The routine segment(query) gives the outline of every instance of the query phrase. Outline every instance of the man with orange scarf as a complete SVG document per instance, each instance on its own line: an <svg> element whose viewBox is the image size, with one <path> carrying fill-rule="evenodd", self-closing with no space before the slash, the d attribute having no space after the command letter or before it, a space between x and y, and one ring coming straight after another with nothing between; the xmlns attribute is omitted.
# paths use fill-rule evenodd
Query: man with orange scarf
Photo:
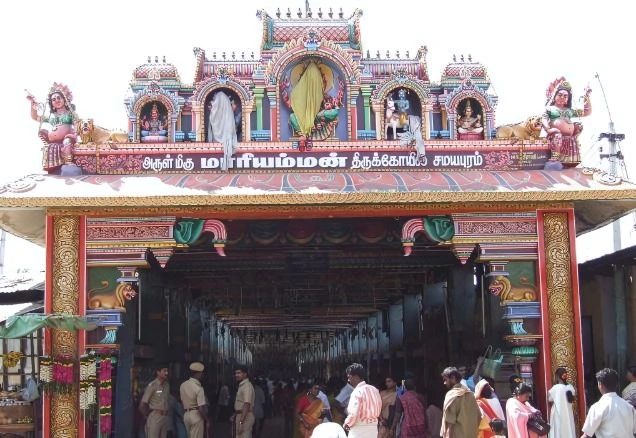
<svg viewBox="0 0 636 438"><path fill-rule="evenodd" d="M497 419L505 421L505 415L498 399L494 397L494 392L492 387L486 379L479 381L475 387L475 397L478 405L483 416L480 423L478 438L494 438L496 435L489 424L493 421Z"/></svg>
<svg viewBox="0 0 636 438"><path fill-rule="evenodd" d="M471 392L460 383L462 378L458 370L453 367L448 367L443 371L442 376L444 384L449 390L444 400L442 426L441 435L445 438L475 438L478 434L479 425L481 418L481 414L473 393Z"/></svg>

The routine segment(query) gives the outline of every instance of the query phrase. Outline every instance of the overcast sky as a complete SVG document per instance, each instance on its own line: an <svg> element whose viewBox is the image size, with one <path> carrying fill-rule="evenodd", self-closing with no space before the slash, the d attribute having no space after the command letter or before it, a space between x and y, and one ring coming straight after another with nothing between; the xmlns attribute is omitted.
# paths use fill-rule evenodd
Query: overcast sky
<svg viewBox="0 0 636 438"><path fill-rule="evenodd" d="M0 163L0 183L6 183L31 173L41 172L41 155L36 123L30 119L24 88L44 101L48 89L55 80L70 86L80 117L93 118L97 124L111 128L126 128L126 114L123 102L134 67L144 63L148 56L163 56L176 65L184 82L192 83L195 64L194 47L203 47L211 57L211 51L258 51L262 29L255 12L264 7L273 17L278 6L282 10L304 8L304 1L245 0L228 2L180 0L86 2L77 0L58 2L37 0L1 3L0 12L4 23L0 26L3 98L0 117L5 126L4 156ZM309 3L313 11L343 8L348 17L357 6L363 8L362 31L363 51L414 53L421 44L429 47L428 63L431 80L436 81L453 54L469 54L487 67L499 104L496 115L497 124L517 122L542 111L547 85L563 74L572 84L577 97L589 83L593 91L594 114L586 119L582 139L586 164L597 165L597 153L593 145L598 134L607 129L608 114L595 73L601 77L617 129L628 136L623 148L632 179L636 179L636 156L634 138L636 134L633 117L636 95L632 81L634 44L633 14L628 12L628 2L609 0L595 2L536 0L532 2L455 0L450 2L342 0ZM7 248L6 273L21 267L44 269L44 250L9 237ZM593 245L590 238L579 239L584 258L611 251L611 241L606 235ZM629 229L633 219L627 217L623 235L624 244L636 242L636 236Z"/></svg>

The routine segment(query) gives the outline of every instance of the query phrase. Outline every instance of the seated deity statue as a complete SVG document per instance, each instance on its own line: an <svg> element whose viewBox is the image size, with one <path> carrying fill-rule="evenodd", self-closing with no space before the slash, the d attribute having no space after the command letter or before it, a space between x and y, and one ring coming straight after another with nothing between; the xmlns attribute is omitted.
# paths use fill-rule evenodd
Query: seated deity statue
<svg viewBox="0 0 636 438"><path fill-rule="evenodd" d="M473 110L470 103L468 101L464 110L464 115L458 120L457 127L457 132L460 134L479 134L483 133L484 129L482 124L480 115L473 115Z"/></svg>
<svg viewBox="0 0 636 438"><path fill-rule="evenodd" d="M324 140L333 136L338 122L339 106L341 105L344 85L340 80L340 89L337 97L329 95L325 90L323 73L315 62L309 62L297 84L293 87L289 100L289 104L292 110L289 121L294 134L302 138L310 138L316 140Z"/></svg>
<svg viewBox="0 0 636 438"><path fill-rule="evenodd" d="M236 127L237 121L231 100L225 93L219 91L213 96L208 123L208 142L218 142L223 145L224 157L221 169L228 170L231 157L238 149L238 143Z"/></svg>
<svg viewBox="0 0 636 438"><path fill-rule="evenodd" d="M142 116L140 123L141 125L141 142L158 142L167 141L167 120L161 117L156 103L154 103L151 109L149 119L146 115Z"/></svg>

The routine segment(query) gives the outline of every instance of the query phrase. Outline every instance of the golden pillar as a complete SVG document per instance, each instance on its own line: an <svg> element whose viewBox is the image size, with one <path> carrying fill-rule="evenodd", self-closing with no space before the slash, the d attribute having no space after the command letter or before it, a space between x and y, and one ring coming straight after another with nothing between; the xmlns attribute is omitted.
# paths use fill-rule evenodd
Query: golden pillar
<svg viewBox="0 0 636 438"><path fill-rule="evenodd" d="M79 311L80 223L80 217L61 216L53 218L52 267L52 312L73 315L78 315ZM52 438L59 438L76 437L78 433L78 403L77 384L71 394L52 394L50 404L50 433ZM51 353L53 357L63 356L78 360L78 333L58 330L52 330L51 337Z"/></svg>
<svg viewBox="0 0 636 438"><path fill-rule="evenodd" d="M545 354L549 354L550 366L546 371L546 389L550 388L549 384L557 368L566 367L568 374L568 380L575 386L577 394L573 407L576 423L579 431L581 424L581 416L584 416L584 397L582 359L580 308L578 291L576 286L578 283L573 242L575 238L571 224L573 212L544 212L543 217L543 234L542 238L545 273L545 280L544 284L546 293L549 327L548 348L544 348Z"/></svg>

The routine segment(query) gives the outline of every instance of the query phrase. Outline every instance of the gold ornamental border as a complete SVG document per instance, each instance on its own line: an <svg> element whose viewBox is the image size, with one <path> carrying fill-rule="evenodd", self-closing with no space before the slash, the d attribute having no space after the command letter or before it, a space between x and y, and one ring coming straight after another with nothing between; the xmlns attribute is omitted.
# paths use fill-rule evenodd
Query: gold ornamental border
<svg viewBox="0 0 636 438"><path fill-rule="evenodd" d="M444 203L537 202L595 200L636 200L636 189L615 190L535 191L513 192L368 192L346 193L278 193L251 195L200 195L154 196L62 197L0 197L0 208L44 208L67 207L106 207L199 206L214 205L218 206L239 205L294 205L353 204L384 204L388 205L406 203Z"/></svg>
<svg viewBox="0 0 636 438"><path fill-rule="evenodd" d="M568 202L561 203L503 203L486 205L482 203L419 203L384 205L378 204L300 205L287 207L276 205L247 205L207 206L203 205L186 207L182 206L174 207L102 207L80 208L65 207L57 208L48 208L46 214L53 216L70 215L82 215L94 217L136 217L177 216L186 214L198 216L216 215L221 218L226 218L237 213L250 213L285 218L296 216L310 217L309 216L323 217L327 216L340 217L362 214L378 216L396 216L396 212L408 215L413 215L425 212L443 212L447 213L468 212L474 213L483 212L531 212L541 208L546 209L562 209L573 208L573 204Z"/></svg>

